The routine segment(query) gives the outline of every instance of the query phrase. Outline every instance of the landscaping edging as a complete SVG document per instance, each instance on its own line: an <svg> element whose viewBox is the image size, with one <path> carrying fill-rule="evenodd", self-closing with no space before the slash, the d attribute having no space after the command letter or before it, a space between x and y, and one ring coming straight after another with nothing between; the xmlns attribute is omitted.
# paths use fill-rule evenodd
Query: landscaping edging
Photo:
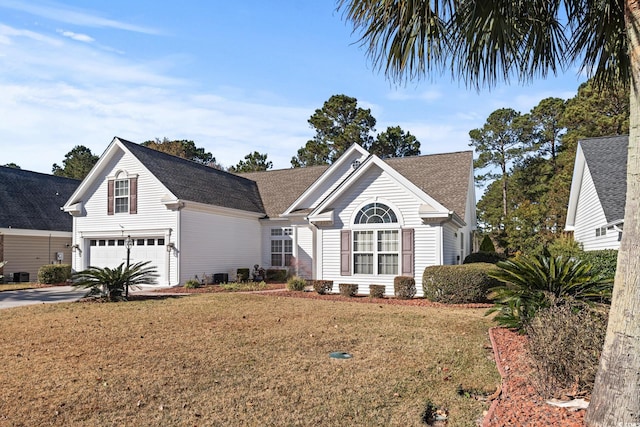
<svg viewBox="0 0 640 427"><path fill-rule="evenodd" d="M488 411L483 420L482 427L490 427L490 421L498 405L500 397L506 395L506 382L505 384L506 373L504 369L500 360L500 354L494 337L492 332L498 327L493 327L489 329L489 336L493 351L494 357L498 371L501 377L500 392L492 402Z"/></svg>

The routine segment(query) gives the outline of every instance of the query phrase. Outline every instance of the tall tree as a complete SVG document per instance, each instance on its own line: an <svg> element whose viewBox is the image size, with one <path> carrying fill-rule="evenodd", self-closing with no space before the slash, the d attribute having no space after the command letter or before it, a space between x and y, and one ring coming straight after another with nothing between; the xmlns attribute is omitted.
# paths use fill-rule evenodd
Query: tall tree
<svg viewBox="0 0 640 427"><path fill-rule="evenodd" d="M378 134L375 140L372 144L369 151L374 154L382 158L399 157L412 156L420 154L420 143L415 136L408 132L405 133L398 125L394 127L388 127L385 131Z"/></svg>
<svg viewBox="0 0 640 427"><path fill-rule="evenodd" d="M161 140L157 138L143 142L141 145L152 149L207 165L212 166L218 166L215 158L210 152L206 152L204 148L200 147L196 147L195 142L190 140L170 140L166 137Z"/></svg>
<svg viewBox="0 0 640 427"><path fill-rule="evenodd" d="M338 7L362 34L362 43L366 45L375 64L384 69L392 79L399 80L422 77L428 72L449 69L457 77L473 86L487 85L492 88L498 80L508 80L513 77L526 81L536 76L544 77L577 62L581 69L594 74L597 84L602 86L620 82L630 87L630 129L627 174L627 190L623 236L620 247L607 333L586 422L590 426L629 425L640 422L640 266L637 255L640 234L640 124L640 2L633 0L594 1L588 0L503 0L491 2L475 0L339 0Z"/></svg>
<svg viewBox="0 0 640 427"><path fill-rule="evenodd" d="M236 166L231 166L229 169L230 172L242 173L243 172L248 172L265 171L270 169L273 167L273 163L267 160L267 154L262 154L257 151L252 152L254 153L247 154L244 158L244 160L240 160Z"/></svg>
<svg viewBox="0 0 640 427"><path fill-rule="evenodd" d="M542 99L531 111L526 117L531 122L531 138L537 150L542 150L542 154L546 154L550 155L553 171L557 170L556 164L557 152L561 137L564 132L564 127L560 124L566 105L566 101L560 98L550 98Z"/></svg>
<svg viewBox="0 0 640 427"><path fill-rule="evenodd" d="M77 145L69 152L65 155L65 159L62 162L63 166L53 163L52 170L53 175L77 179L84 179L94 165L95 165L99 158L98 156L93 154L89 148L81 145Z"/></svg>
<svg viewBox="0 0 640 427"><path fill-rule="evenodd" d="M357 99L341 94L331 96L324 104L321 109L317 109L307 122L315 129L316 133L312 140L308 141L305 146L299 149L296 156L292 158L291 163L293 167L302 167L323 164L331 164L354 143L361 145L364 149L369 149L373 141L372 133L375 129L376 120L371 114L370 109L364 109L357 106Z"/></svg>
<svg viewBox="0 0 640 427"><path fill-rule="evenodd" d="M524 145L522 141L523 130L519 123L520 113L510 108L505 108L494 111L490 114L484 126L479 129L474 129L469 132L471 140L470 146L474 147L479 156L474 161L474 167L478 169L491 168L484 174L476 177L476 181L483 182L489 180L500 179L502 192L502 208L503 222L508 216L508 170L513 161L520 158L524 151ZM498 167L498 173L494 169Z"/></svg>

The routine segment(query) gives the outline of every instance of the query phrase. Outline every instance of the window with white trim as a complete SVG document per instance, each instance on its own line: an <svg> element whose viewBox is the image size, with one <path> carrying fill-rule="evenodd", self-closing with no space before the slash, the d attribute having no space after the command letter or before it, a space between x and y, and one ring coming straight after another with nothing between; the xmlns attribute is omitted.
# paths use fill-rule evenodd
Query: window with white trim
<svg viewBox="0 0 640 427"><path fill-rule="evenodd" d="M291 263L293 252L293 238L292 240L293 230L291 227L275 227L270 230L271 238L271 266L276 267L288 267Z"/></svg>
<svg viewBox="0 0 640 427"><path fill-rule="evenodd" d="M398 223L396 214L391 208L384 204L377 202L366 204L356 215L354 221L354 226L361 229L353 230L353 274L390 275L397 275L399 270L399 255L400 250L399 237L399 228L388 229L385 227L381 229L380 225L388 224L390 226Z"/></svg>
<svg viewBox="0 0 640 427"><path fill-rule="evenodd" d="M129 213L129 198L130 194L129 187L129 179L119 179L114 181L114 213Z"/></svg>

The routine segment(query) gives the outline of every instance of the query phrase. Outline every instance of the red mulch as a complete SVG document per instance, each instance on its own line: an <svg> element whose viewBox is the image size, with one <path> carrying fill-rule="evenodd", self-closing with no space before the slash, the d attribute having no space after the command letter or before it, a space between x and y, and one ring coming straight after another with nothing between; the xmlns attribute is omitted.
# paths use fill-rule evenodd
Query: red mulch
<svg viewBox="0 0 640 427"><path fill-rule="evenodd" d="M548 426L583 427L584 410L572 411L546 404L545 399L537 393L531 382L533 373L526 349L527 337L505 328L493 328L491 332L497 353L496 357L498 368L503 378L501 394L491 407L483 423L483 427L544 427ZM287 291L284 284L270 284L263 294L284 297L309 298L336 301L435 307L451 307L451 305L436 303L420 298L401 300L394 298L371 298L367 296L345 297L336 294L320 295L314 292L303 292ZM173 288L157 291L168 293L195 293L226 292L219 286L207 286L195 289ZM491 304L461 304L454 307L471 308L488 308ZM272 292L278 289L282 291Z"/></svg>
<svg viewBox="0 0 640 427"><path fill-rule="evenodd" d="M502 394L498 399L497 404L485 419L484 426L499 427L534 427L551 426L574 427L583 426L584 410L573 412L567 409L554 407L545 403L545 399L540 396L531 384L532 370L526 351L527 337L507 329L501 328L492 328L491 333L497 349L499 364L503 375Z"/></svg>

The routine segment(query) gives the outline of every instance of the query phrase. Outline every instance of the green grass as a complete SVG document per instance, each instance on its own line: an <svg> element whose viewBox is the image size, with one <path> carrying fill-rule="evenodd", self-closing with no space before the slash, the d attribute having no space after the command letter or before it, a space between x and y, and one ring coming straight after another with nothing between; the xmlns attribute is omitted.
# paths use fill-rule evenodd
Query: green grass
<svg viewBox="0 0 640 427"><path fill-rule="evenodd" d="M457 394L459 384L465 389L493 391L500 379L486 348L491 322L481 309L451 309L337 302L258 295L218 293L119 303L75 303L33 306L2 310L0 318L0 384L0 420L7 425L244 425L421 426L420 414L428 400L449 410L449 426L474 426L488 404ZM354 356L349 360L329 359L329 352L346 351Z"/></svg>

